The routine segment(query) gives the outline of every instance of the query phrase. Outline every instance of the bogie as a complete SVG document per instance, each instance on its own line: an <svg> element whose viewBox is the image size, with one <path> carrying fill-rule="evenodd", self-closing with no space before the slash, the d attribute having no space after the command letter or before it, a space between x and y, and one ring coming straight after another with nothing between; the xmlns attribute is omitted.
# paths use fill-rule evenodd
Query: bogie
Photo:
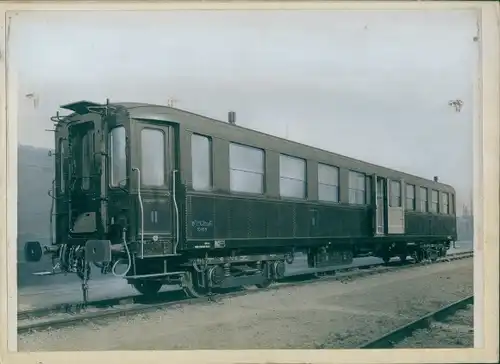
<svg viewBox="0 0 500 364"><path fill-rule="evenodd" d="M183 281L183 288L185 292L188 297L197 298L207 295L209 291L204 279L203 272L197 272L194 268L186 272L185 277Z"/></svg>
<svg viewBox="0 0 500 364"><path fill-rule="evenodd" d="M250 261L244 264L230 264L230 263L210 265L196 265L187 271L182 284L185 291L190 297L199 297L216 292L217 290L224 289L242 287L250 285L254 285L260 288L268 288L275 280L283 278L285 274L285 260L269 260L267 261ZM232 256L231 259L237 259L237 256Z"/></svg>
<svg viewBox="0 0 500 364"><path fill-rule="evenodd" d="M414 263L418 263L426 260L435 261L440 257L445 257L448 247L446 242L432 242L430 243L413 243L409 246L402 244L392 244L384 249L379 249L378 253L376 256L383 260L386 265L394 257L398 257L401 263L405 263L410 255Z"/></svg>
<svg viewBox="0 0 500 364"><path fill-rule="evenodd" d="M271 264L268 262L263 262L261 266L261 274L264 278L263 282L255 284L257 288L259 288L263 289L267 288L272 285L273 281L271 273Z"/></svg>

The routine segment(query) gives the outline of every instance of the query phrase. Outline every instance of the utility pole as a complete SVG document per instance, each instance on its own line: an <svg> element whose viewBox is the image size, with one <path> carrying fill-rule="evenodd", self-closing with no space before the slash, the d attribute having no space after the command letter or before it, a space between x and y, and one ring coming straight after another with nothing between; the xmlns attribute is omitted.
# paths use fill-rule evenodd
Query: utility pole
<svg viewBox="0 0 500 364"><path fill-rule="evenodd" d="M474 212L473 207L473 192L471 188L470 195L470 215L473 215Z"/></svg>
<svg viewBox="0 0 500 364"><path fill-rule="evenodd" d="M38 107L39 103L39 97L36 93L32 92L25 95L25 97L33 102L33 107L36 109Z"/></svg>
<svg viewBox="0 0 500 364"><path fill-rule="evenodd" d="M468 219L469 220L470 236L471 240L473 239L474 233L474 221L473 198L473 192L471 188L470 195L470 213Z"/></svg>
<svg viewBox="0 0 500 364"><path fill-rule="evenodd" d="M448 103L448 105L454 107L456 112L460 112L462 108L463 104L463 101L459 99L455 99L457 100L450 100Z"/></svg>

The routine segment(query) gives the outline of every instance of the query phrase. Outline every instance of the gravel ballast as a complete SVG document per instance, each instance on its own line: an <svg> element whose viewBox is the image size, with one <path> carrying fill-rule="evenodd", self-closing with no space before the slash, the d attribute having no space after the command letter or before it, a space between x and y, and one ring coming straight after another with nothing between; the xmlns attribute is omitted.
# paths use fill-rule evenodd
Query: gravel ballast
<svg viewBox="0 0 500 364"><path fill-rule="evenodd" d="M355 279L347 282L333 281L323 281L295 287L284 287L231 298L223 298L215 302L192 305L182 305L135 316L115 318L106 323L85 323L72 327L20 335L18 341L18 351L91 350L159 350L182 349L302 349L354 348L362 344L432 311L473 293L473 259L465 259Z"/></svg>
<svg viewBox="0 0 500 364"><path fill-rule="evenodd" d="M466 309L460 310L442 322L432 322L429 328L415 331L413 335L398 343L395 348L470 348L474 347L473 310L472 305Z"/></svg>

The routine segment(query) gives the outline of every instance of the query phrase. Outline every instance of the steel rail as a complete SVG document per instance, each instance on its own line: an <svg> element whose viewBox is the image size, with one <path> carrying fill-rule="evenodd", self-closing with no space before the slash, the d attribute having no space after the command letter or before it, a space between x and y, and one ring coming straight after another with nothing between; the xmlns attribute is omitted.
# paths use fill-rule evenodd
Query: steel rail
<svg viewBox="0 0 500 364"><path fill-rule="evenodd" d="M206 303L214 300L246 295L275 289L312 284L328 281L348 280L376 274L382 274L432 264L441 263L473 257L473 251L469 252L458 252L441 258L434 262L423 262L419 263L393 266L382 263L345 268L330 271L331 275L320 276L313 280L293 281L302 277L311 276L315 273L305 272L286 277L272 286L264 289L246 290L221 294L217 294L207 297L193 298L179 297L179 294L183 294L182 290L161 292L152 302L140 295L115 298L95 301L88 303L87 308L83 308L80 303L61 304L39 309L27 310L18 312L18 334L34 331L39 331L51 328L58 328L69 326L74 323L93 319L129 315L177 305ZM23 323L34 318L41 318L58 313L68 316ZM133 303L134 306L124 307L118 307ZM86 311L90 307L99 311Z"/></svg>
<svg viewBox="0 0 500 364"><path fill-rule="evenodd" d="M117 297L116 297L99 300L89 301L86 306L81 302L76 302L55 304L50 306L19 311L17 314L17 318L19 321L33 319L59 313L76 314L80 313L89 308L101 309L112 308L116 306L128 304L145 304L150 303L147 298L139 294ZM182 299L182 297L177 297L183 293L177 289L176 291L165 291L161 292L155 297L155 301L171 299Z"/></svg>
<svg viewBox="0 0 500 364"><path fill-rule="evenodd" d="M396 329L384 335L361 346L360 349L381 349L394 348L396 344L413 335L416 330L429 328L433 322L440 322L453 315L457 311L465 308L474 303L474 296L471 295L450 304L440 309L430 313L422 317Z"/></svg>
<svg viewBox="0 0 500 364"><path fill-rule="evenodd" d="M17 320L24 320L42 317L57 313L70 313L74 314L79 313L90 307L95 308L109 308L121 305L134 303L145 304L150 303L147 298L138 294L123 296L91 301L85 306L80 302L59 303L51 306L18 311L17 316ZM304 280L308 277L322 279L330 277L333 274L339 274L361 270L365 270L364 274L360 271L357 275L380 273L390 269L395 269L394 265L401 262L390 262L389 264L379 263L362 265L337 269L331 269L327 271L312 271L300 272L289 275L282 279L281 282L292 281L298 279ZM178 290L165 291L161 292L154 298L155 302L162 300L169 300L176 299L180 300L185 297L178 297L179 294L183 295L183 291L179 288ZM462 252L454 253L442 258L443 261L449 258L456 259L462 257L470 257L471 251L467 252ZM367 270L373 268L378 268L382 270L373 272ZM398 265L397 269L404 269L405 266ZM414 263L409 267L415 267ZM418 263L421 265L426 263Z"/></svg>

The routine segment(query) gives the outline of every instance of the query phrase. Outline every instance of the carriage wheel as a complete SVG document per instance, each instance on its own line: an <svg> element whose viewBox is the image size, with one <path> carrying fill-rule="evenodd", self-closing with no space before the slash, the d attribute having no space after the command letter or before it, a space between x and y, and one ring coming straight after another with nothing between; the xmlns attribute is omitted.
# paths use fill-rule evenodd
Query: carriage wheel
<svg viewBox="0 0 500 364"><path fill-rule="evenodd" d="M447 255L447 251L445 247L441 247L440 251L440 255L441 257L445 257Z"/></svg>
<svg viewBox="0 0 500 364"><path fill-rule="evenodd" d="M428 258L429 258L431 262L433 262L437 261L438 258L440 254L439 255L439 251L433 249L428 252Z"/></svg>
<svg viewBox="0 0 500 364"><path fill-rule="evenodd" d="M423 261L424 259L424 252L422 249L418 249L418 250L412 252L412 257L414 261L414 263L419 263Z"/></svg>
<svg viewBox="0 0 500 364"><path fill-rule="evenodd" d="M137 291L143 295L147 297L153 297L157 295L163 284L161 281L150 280L146 280L142 279L144 280L135 280L132 284Z"/></svg>

